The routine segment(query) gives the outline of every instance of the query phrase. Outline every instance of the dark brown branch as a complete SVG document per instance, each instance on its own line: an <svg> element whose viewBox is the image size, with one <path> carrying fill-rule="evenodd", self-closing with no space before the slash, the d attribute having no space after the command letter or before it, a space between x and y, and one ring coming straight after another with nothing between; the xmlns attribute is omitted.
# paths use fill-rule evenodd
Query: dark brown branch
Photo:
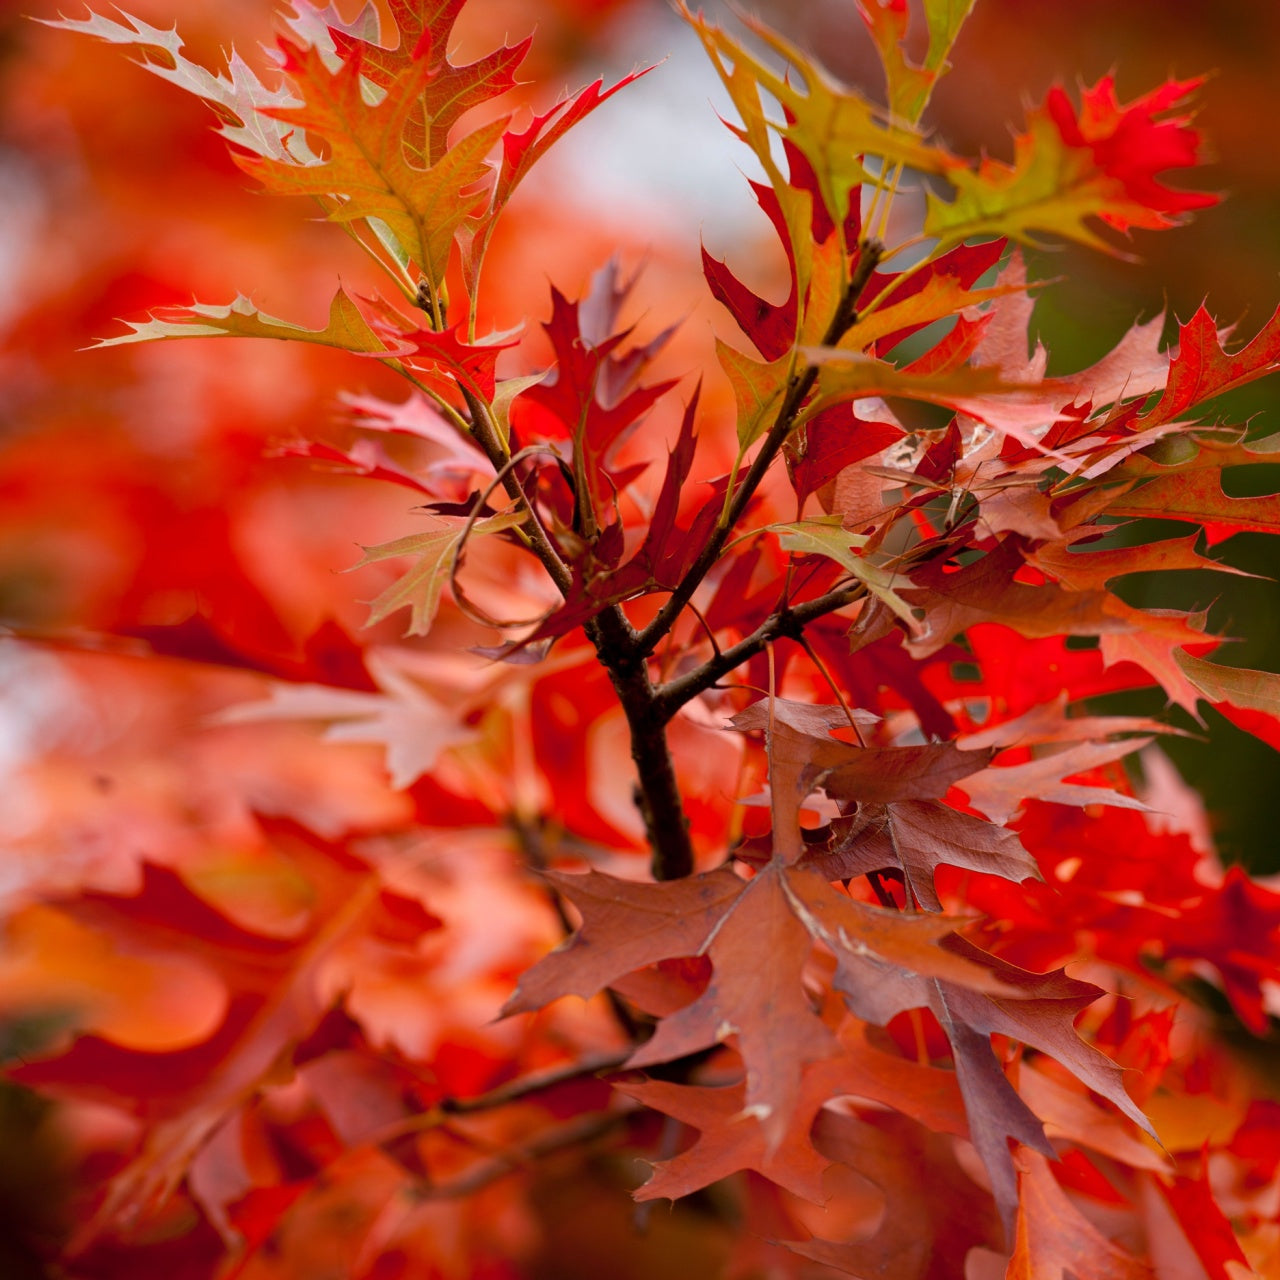
<svg viewBox="0 0 1280 1280"><path fill-rule="evenodd" d="M606 669L627 719L633 760L638 776L635 800L643 818L651 848L651 871L656 880L678 879L693 874L694 858L687 820L665 734L666 725L670 718L659 708L656 690L649 677L647 660L635 654L635 632L627 623L625 633L607 610L588 622L586 631Z"/></svg>
<svg viewBox="0 0 1280 1280"><path fill-rule="evenodd" d="M657 689L650 678L647 659L675 622L721 554L732 529L740 519L794 427L795 418L817 379L817 369L812 367L794 378L774 421L722 519L683 580L647 627L637 633L619 604L612 605L589 620L584 628L615 689L628 723L632 757L639 775L635 795L651 848L651 871L657 881L683 878L693 873L694 857L687 818L666 737L666 726L679 707L775 638L857 598L863 588L823 598L823 602L780 611L756 633L725 653L718 653L696 672ZM856 320L856 302L884 252L876 240L862 243L858 265L840 299L824 342L835 343ZM505 468L503 483L514 500L529 513L528 532L533 548L558 587L567 595L573 576L552 545L513 472ZM463 387L477 439L496 467L503 471L504 452L485 404Z"/></svg>
<svg viewBox="0 0 1280 1280"><path fill-rule="evenodd" d="M787 636L798 637L803 628L818 618L851 604L865 596L866 588L861 582L830 591L819 597L771 614L756 630L733 646L723 650L694 670L661 686L656 692L656 708L668 721L680 708L766 647L771 641Z"/></svg>

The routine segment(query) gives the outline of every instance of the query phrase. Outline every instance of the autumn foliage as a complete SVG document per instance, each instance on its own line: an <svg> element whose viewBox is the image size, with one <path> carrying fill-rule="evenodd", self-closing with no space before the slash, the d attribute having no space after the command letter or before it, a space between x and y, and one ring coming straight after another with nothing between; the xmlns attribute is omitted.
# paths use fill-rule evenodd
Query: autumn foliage
<svg viewBox="0 0 1280 1280"><path fill-rule="evenodd" d="M461 0L397 0L357 13L300 0L275 18L275 45L211 71L174 30L113 9L52 19L43 43L120 45L154 75L155 110L112 122L126 160L94 226L60 212L67 241L95 247L94 307L52 286L6 342L25 427L4 439L6 561L6 684L27 692L6 840L0 1002L8 1142L30 1152L25 1178L7 1169L6 1276L271 1280L572 1277L1231 1278L1280 1274L1280 1108L1262 1084L1280 974L1280 890L1218 861L1201 805L1160 748L1210 706L1280 748L1280 675L1234 667L1200 613L1132 604L1126 578L1234 568L1218 546L1237 532L1280 532L1280 494L1235 497L1223 474L1280 460L1264 429L1223 419L1215 399L1280 368L1280 316L1238 334L1202 308L1167 334L1164 316L1138 323L1090 368L1049 375L1022 247L1067 241L1113 255L1215 203L1186 174L1202 153L1187 79L1121 102L1112 76L1029 106L1008 159L959 155L921 124L971 3L924 0L927 42L909 54L907 0L851 4L884 63L885 101L835 81L799 48L752 18L730 27L679 9L723 85L772 267L701 248L718 336L661 303L675 268L545 210L531 175L571 129L625 106L644 69L558 97L537 78L537 42L477 43ZM555 240L594 260L590 283L540 274ZM240 228L234 262L205 252L216 220ZM1097 699L1157 689L1164 717ZM575 24L609 7L561 3Z"/></svg>

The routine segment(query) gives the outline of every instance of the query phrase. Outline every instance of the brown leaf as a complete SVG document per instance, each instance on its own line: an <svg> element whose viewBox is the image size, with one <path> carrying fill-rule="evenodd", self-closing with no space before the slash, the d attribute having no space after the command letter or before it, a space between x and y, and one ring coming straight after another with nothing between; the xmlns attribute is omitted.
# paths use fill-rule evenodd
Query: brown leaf
<svg viewBox="0 0 1280 1280"><path fill-rule="evenodd" d="M569 993L587 998L633 970L677 956L706 955L712 963L711 981L693 1002L662 1019L655 1034L627 1060L633 1068L664 1062L716 1045L735 1035L746 1067L746 1106L764 1123L768 1142L775 1147L783 1140L800 1100L804 1066L836 1055L839 1045L815 1013L804 985L804 971L815 941L829 949L836 959L835 982L856 1014L883 1023L903 1009L929 1004L935 980L992 994L1017 994L986 962L941 945L958 922L934 913L902 913L869 906L840 894L817 874L773 860L750 881L726 869L661 884L626 883L593 871L582 877L553 874L547 878L581 910L584 921L575 936L525 974L503 1013L533 1010Z"/></svg>
<svg viewBox="0 0 1280 1280"><path fill-rule="evenodd" d="M1041 876L1034 859L1027 853L1014 831L962 813L934 801L907 800L887 805L860 804L855 815L832 823L832 839L825 849L808 852L804 861L829 879L848 879L888 867L899 867L915 900L931 912L942 909L933 886L933 872L940 862L1002 877L1016 882Z"/></svg>
<svg viewBox="0 0 1280 1280"><path fill-rule="evenodd" d="M1065 1280L1069 1276L1076 1280L1151 1280L1153 1273L1149 1266L1109 1240L1078 1210L1055 1180L1045 1157L1024 1150L1016 1156L1021 1174L1021 1189L1014 1251L1006 1275L1008 1280Z"/></svg>
<svg viewBox="0 0 1280 1280"><path fill-rule="evenodd" d="M823 1112L814 1135L820 1151L850 1167L877 1186L885 1197L885 1213L877 1230L869 1237L842 1243L814 1239L789 1245L795 1252L840 1271L863 1278L884 1277L894 1280L964 1280L966 1256L974 1246L998 1247L1000 1228L987 1193L976 1185L955 1158L953 1143L899 1115L885 1114L863 1118Z"/></svg>
<svg viewBox="0 0 1280 1280"><path fill-rule="evenodd" d="M1114 761L1141 749L1150 743L1150 738L1135 738L1114 742L1086 742L1044 755L1023 764L1005 766L995 765L964 780L961 786L973 807L997 822L1007 822L1025 799L1034 798L1055 803L1077 805L1104 804L1123 808L1146 809L1141 801L1110 788L1069 782L1063 780Z"/></svg>
<svg viewBox="0 0 1280 1280"><path fill-rule="evenodd" d="M1133 623L1118 615L1115 599L1100 591L1068 591L1053 583L1033 585L1014 579L1024 562L1022 553L1014 541L1006 541L980 559L960 569L949 571L937 564L911 573L911 590L903 589L901 594L924 613L924 631L908 643L918 657L929 657L967 628L981 622L999 622L1032 639L1060 635L1098 635L1131 629Z"/></svg>
<svg viewBox="0 0 1280 1280"><path fill-rule="evenodd" d="M817 1203L823 1203L822 1174L832 1161L817 1152L809 1139L813 1117L831 1095L826 1083L811 1069L806 1076L807 1088L780 1143L770 1145L764 1124L745 1107L745 1088L741 1083L722 1087L686 1086L663 1081L617 1085L620 1092L700 1130L699 1140L688 1150L655 1166L653 1175L635 1194L635 1199L678 1198L744 1169L752 1169L799 1196Z"/></svg>

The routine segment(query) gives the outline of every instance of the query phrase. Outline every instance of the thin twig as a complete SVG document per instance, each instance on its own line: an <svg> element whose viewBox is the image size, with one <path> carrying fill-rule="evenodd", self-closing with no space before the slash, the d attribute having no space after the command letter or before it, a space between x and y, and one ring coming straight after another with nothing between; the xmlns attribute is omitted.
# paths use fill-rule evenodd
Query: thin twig
<svg viewBox="0 0 1280 1280"><path fill-rule="evenodd" d="M548 445L529 445L510 457L498 470L496 475L474 501L459 536L454 543L449 561L447 581L456 605L463 614L479 624L500 628L512 628L535 625L545 620L554 610L544 611L533 617L522 619L498 619L473 604L465 595L458 580L458 574L467 543L489 497L519 462L540 454L547 454L559 463L559 456ZM532 505L517 476L516 480L526 511L532 511Z"/></svg>
<svg viewBox="0 0 1280 1280"><path fill-rule="evenodd" d="M832 677L828 669L816 652L807 637L802 633L795 638L825 681L835 697L852 730L859 745L865 747L866 742L844 695Z"/></svg>
<svg viewBox="0 0 1280 1280"><path fill-rule="evenodd" d="M439 1109L447 1114L456 1115L492 1110L583 1077L619 1070L634 1051L629 1048L625 1051L589 1056L576 1062L530 1074L471 1098L445 1098L439 1104Z"/></svg>
<svg viewBox="0 0 1280 1280"><path fill-rule="evenodd" d="M478 1165L467 1173L449 1182L436 1184L418 1183L415 1193L424 1199L462 1198L471 1195L495 1181L518 1171L539 1159L569 1147L586 1144L625 1123L629 1117L626 1111L582 1117L541 1135L525 1144Z"/></svg>
<svg viewBox="0 0 1280 1280"><path fill-rule="evenodd" d="M506 465L510 456L509 450L501 440L484 401L460 381L458 385L471 416L473 436L502 478L503 488L528 516L527 530L533 549L557 588L567 597L572 584L572 573L552 544L518 478Z"/></svg>
<svg viewBox="0 0 1280 1280"><path fill-rule="evenodd" d="M669 719L680 707L716 684L718 680L764 649L773 640L786 636L798 639L804 627L818 618L866 597L866 584L856 583L830 591L819 597L771 614L754 632L696 669L661 686L655 693L658 710Z"/></svg>

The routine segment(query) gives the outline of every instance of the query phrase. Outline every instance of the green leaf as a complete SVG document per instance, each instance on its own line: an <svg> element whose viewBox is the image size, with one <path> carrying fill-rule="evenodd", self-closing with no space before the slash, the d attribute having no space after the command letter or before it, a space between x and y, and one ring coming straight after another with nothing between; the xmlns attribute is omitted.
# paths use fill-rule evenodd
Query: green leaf
<svg viewBox="0 0 1280 1280"><path fill-rule="evenodd" d="M853 351L864 350L880 339L904 329L923 326L998 297L1026 292L1026 285L1021 281L978 289L969 289L954 275L943 273L930 275L922 288L895 303L877 308L859 317L839 341L837 349Z"/></svg>
<svg viewBox="0 0 1280 1280"><path fill-rule="evenodd" d="M957 193L949 204L932 191L926 193L927 207L924 232L948 246L978 236L1001 236L1036 246L1038 233L1053 233L1111 254L1114 249L1085 223L1085 219L1100 215L1121 192L1114 180L1099 172L1089 151L1067 146L1051 119L1041 110L1031 116L1028 132L1016 136L1013 167L985 157L975 170L957 167L945 176Z"/></svg>
<svg viewBox="0 0 1280 1280"><path fill-rule="evenodd" d="M493 420L501 438L505 443L510 437L510 413L512 404L517 397L529 388L541 382L549 376L551 371L549 367L540 373L499 380L490 406Z"/></svg>

